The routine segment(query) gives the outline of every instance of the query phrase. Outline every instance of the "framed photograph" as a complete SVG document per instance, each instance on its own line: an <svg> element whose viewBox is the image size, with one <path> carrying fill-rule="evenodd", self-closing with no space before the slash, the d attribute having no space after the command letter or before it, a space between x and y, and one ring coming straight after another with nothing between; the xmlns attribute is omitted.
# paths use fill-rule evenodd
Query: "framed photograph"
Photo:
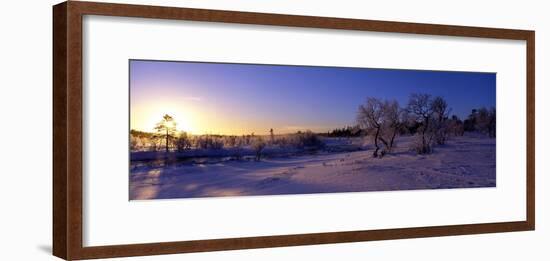
<svg viewBox="0 0 550 261"><path fill-rule="evenodd" d="M535 230L535 110L534 31L196 9L70 1L54 6L53 139L54 148L53 255L70 260L396 239Z"/></svg>

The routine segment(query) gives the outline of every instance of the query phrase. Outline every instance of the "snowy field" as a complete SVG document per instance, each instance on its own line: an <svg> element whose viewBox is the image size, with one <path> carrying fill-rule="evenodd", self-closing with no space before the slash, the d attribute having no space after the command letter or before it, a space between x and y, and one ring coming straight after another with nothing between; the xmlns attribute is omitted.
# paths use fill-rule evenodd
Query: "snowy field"
<svg viewBox="0 0 550 261"><path fill-rule="evenodd" d="M466 132L465 136L451 138L446 145L435 146L433 154L417 155L409 149L413 136L399 137L393 153L380 158L372 158L372 145L365 144L358 138L343 139L333 138L324 141L327 145L325 149L316 153L306 154L269 156L257 161L245 158L238 160L224 157L190 160L182 160L160 165L158 161L132 161L130 168L130 200L207 197L228 196L296 194L401 190L455 188L490 187L496 186L496 152L495 139Z"/></svg>

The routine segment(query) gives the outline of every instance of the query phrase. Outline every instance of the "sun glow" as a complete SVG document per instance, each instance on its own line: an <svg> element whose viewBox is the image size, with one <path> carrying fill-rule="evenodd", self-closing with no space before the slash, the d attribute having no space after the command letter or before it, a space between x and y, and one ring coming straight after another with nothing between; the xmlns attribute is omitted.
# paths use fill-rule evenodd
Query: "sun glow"
<svg viewBox="0 0 550 261"><path fill-rule="evenodd" d="M161 102L150 104L137 108L131 112L131 128L134 129L149 132L155 132L155 126L162 121L163 116L167 114L173 117L177 131L184 131L190 133L196 133L198 132L196 120L197 118L193 110L184 108L184 106L179 106L172 104Z"/></svg>

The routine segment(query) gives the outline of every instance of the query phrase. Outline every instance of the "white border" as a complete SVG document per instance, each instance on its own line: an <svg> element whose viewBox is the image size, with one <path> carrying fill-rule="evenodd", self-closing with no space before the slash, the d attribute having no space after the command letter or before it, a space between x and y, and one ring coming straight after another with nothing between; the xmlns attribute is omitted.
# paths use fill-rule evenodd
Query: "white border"
<svg viewBox="0 0 550 261"><path fill-rule="evenodd" d="M112 17L85 16L83 22L83 83L84 99L83 132L84 138L83 165L83 232L84 246L176 241L203 239L390 228L525 220L526 198L526 133L525 129L526 115L526 54L524 41L502 40L314 29ZM141 201L128 202L128 58L225 62L343 66L383 68L497 72L497 188L352 193Z"/></svg>

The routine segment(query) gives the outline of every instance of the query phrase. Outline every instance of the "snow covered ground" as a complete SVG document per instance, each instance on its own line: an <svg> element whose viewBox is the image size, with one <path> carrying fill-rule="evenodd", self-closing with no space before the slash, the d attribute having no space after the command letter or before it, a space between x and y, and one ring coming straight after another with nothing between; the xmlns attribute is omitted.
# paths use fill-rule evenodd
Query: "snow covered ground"
<svg viewBox="0 0 550 261"><path fill-rule="evenodd" d="M149 199L230 196L349 192L453 188L494 187L496 183L496 152L495 139L467 133L464 137L453 137L448 144L434 147L434 153L427 155L417 155L409 150L413 137L398 137L396 150L382 158L372 158L372 146L363 146L364 150L345 152L321 152L316 154L285 157L269 157L258 162L251 160L217 160L203 163L179 161L163 165L132 162L130 173L130 200Z"/></svg>

